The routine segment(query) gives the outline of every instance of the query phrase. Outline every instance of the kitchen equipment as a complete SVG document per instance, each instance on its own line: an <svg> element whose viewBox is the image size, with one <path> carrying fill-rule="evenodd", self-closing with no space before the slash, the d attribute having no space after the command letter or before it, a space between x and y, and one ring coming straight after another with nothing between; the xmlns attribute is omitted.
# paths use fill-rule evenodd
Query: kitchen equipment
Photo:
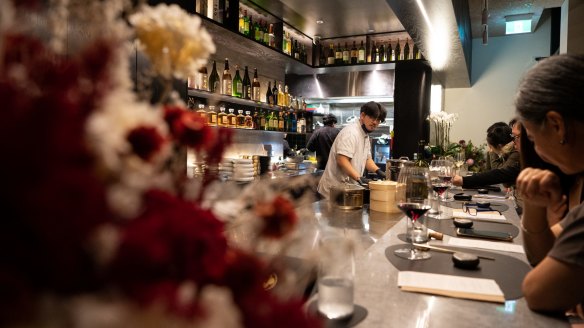
<svg viewBox="0 0 584 328"><path fill-rule="evenodd" d="M398 189L398 184L394 181L383 181L380 180L376 181L369 181L370 197L370 206L371 210L388 213L399 213L400 211L395 201L396 197L395 196ZM403 186L399 189L404 193Z"/></svg>
<svg viewBox="0 0 584 328"><path fill-rule="evenodd" d="M291 156L286 158L286 163L300 163L304 161L304 156L302 155L298 155L294 156Z"/></svg>
<svg viewBox="0 0 584 328"><path fill-rule="evenodd" d="M359 185L354 184L347 182L345 182L339 185L331 187L330 194L330 199L337 208L349 210L356 209L360 209L363 207L364 199L364 192L365 188Z"/></svg>
<svg viewBox="0 0 584 328"><path fill-rule="evenodd" d="M393 181L397 181L401 168L405 166L413 166L414 162L409 160L409 158L404 156L405 157L401 157L398 159L391 159L387 160L386 165L386 175L389 179Z"/></svg>

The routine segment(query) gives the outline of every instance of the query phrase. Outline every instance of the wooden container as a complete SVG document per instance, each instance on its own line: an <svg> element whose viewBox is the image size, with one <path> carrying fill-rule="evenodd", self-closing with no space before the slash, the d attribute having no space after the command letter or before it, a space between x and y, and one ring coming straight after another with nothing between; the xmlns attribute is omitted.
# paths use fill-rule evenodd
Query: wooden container
<svg viewBox="0 0 584 328"><path fill-rule="evenodd" d="M399 213L400 211L397 207L395 200L396 192L400 191L403 192L403 187L399 188L397 182L393 181L369 181L370 195L370 209L376 211L388 213Z"/></svg>

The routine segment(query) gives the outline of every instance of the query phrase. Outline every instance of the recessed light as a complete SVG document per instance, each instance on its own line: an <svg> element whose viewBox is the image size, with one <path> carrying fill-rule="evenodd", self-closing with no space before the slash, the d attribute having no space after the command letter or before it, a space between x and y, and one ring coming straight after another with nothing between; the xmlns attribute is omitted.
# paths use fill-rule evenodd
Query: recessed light
<svg viewBox="0 0 584 328"><path fill-rule="evenodd" d="M316 20L316 23L319 24L323 24L324 22L324 20L320 19Z"/></svg>
<svg viewBox="0 0 584 328"><path fill-rule="evenodd" d="M368 33L372 33L376 31L374 29L370 29L369 28Z"/></svg>

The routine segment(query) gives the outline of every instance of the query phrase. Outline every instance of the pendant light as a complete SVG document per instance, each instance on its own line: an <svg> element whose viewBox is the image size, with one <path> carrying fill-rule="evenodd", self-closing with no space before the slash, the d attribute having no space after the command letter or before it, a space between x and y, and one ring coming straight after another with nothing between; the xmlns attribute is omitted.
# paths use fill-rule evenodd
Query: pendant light
<svg viewBox="0 0 584 328"><path fill-rule="evenodd" d="M482 31L482 44L487 46L488 42L488 19L489 15L488 6L488 0L484 0L484 5L482 11L481 17Z"/></svg>

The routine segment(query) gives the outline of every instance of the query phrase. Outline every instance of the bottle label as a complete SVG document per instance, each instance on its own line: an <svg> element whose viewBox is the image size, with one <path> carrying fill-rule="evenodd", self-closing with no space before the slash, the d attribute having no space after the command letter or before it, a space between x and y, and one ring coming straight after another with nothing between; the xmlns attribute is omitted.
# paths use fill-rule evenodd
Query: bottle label
<svg viewBox="0 0 584 328"><path fill-rule="evenodd" d="M229 120L227 116L223 116L222 119L222 123L223 125L227 125L229 124Z"/></svg>
<svg viewBox="0 0 584 328"><path fill-rule="evenodd" d="M334 64L335 62L335 58L331 57L328 57L327 60L327 64L330 65Z"/></svg>
<svg viewBox="0 0 584 328"><path fill-rule="evenodd" d="M361 61L365 61L365 51L363 50L359 50L358 53L358 60Z"/></svg>
<svg viewBox="0 0 584 328"><path fill-rule="evenodd" d="M260 88L258 87L254 88L253 87L252 95L252 99L255 101L260 101Z"/></svg>
<svg viewBox="0 0 584 328"><path fill-rule="evenodd" d="M242 84L241 82L237 82L236 85L236 93L237 93L241 94L242 92Z"/></svg>

